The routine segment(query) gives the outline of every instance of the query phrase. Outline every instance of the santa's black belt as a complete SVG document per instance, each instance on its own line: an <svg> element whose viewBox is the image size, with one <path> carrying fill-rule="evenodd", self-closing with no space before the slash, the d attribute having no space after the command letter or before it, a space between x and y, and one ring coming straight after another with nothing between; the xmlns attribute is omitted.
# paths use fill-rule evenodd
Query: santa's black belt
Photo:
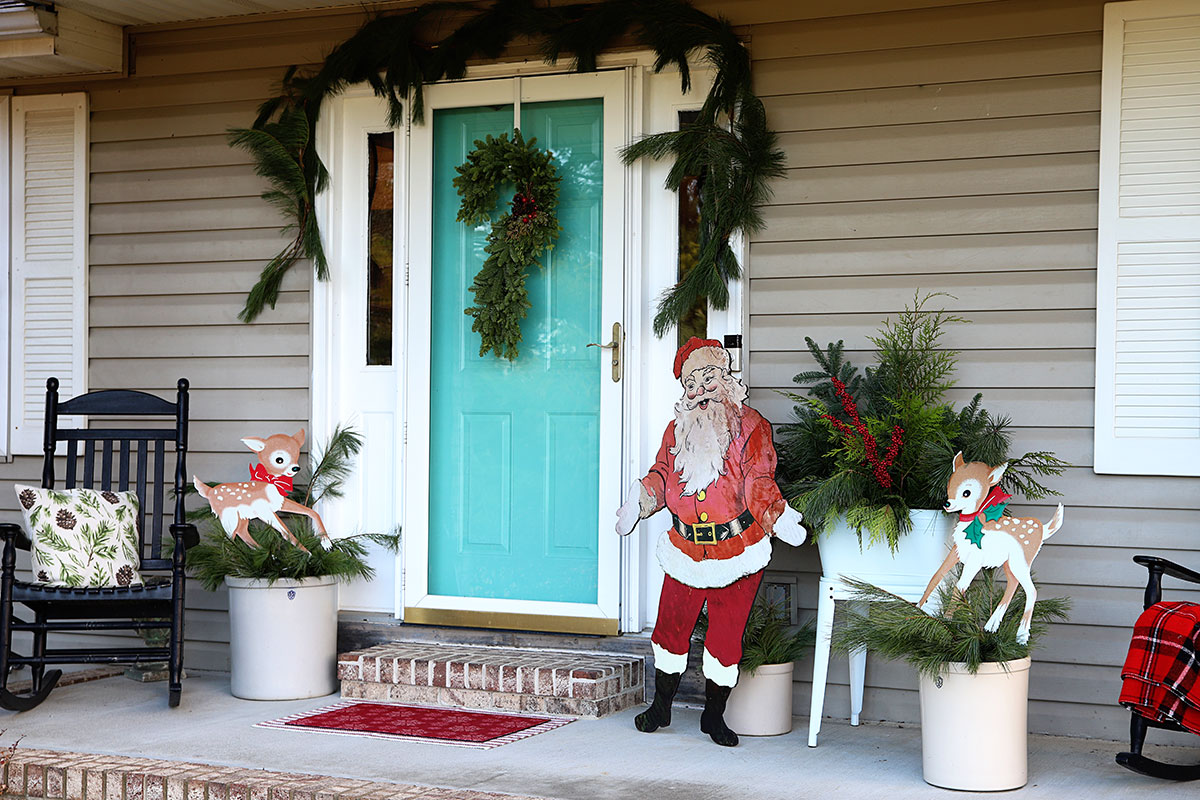
<svg viewBox="0 0 1200 800"><path fill-rule="evenodd" d="M676 515L672 514L675 531L687 541L700 545L712 544L739 536L748 528L754 524L755 520L751 512L746 510L736 518L726 523L701 523L691 524L681 521Z"/></svg>

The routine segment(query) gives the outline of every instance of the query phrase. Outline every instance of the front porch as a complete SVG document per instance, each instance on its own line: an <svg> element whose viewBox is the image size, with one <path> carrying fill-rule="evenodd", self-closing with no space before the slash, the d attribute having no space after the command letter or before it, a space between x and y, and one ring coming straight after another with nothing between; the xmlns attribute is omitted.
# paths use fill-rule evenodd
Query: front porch
<svg viewBox="0 0 1200 800"><path fill-rule="evenodd" d="M858 798L886 796L891 800L961 795L933 788L922 782L920 729L909 725L865 724L857 728L827 720L818 749L805 746L806 720L798 717L792 734L771 738L745 738L737 749L716 748L698 729L699 710L677 707L672 727L647 736L633 730L634 707L602 719L582 719L552 731L489 750L255 728L255 723L327 705L337 696L289 702L248 702L230 696L228 674L199 672L186 679L181 707L168 710L163 687L142 685L119 676L60 688L36 710L5 717L3 745L21 737L15 764L49 762L42 750L103 755L83 765L96 777L49 781L46 770L29 771L11 770L8 796L71 800L153 800L144 790L152 782L129 783L125 775L163 775L161 800L229 800L244 793L244 800L296 800L403 797L479 800L493 793L573 800L644 798L752 798L764 800L827 797ZM1029 785L1007 795L1021 798L1176 797L1181 787L1128 773L1112 761L1121 744L1107 741L1030 735ZM1162 759L1196 760L1196 748L1162 748ZM172 762L152 765L120 756ZM322 781L311 776L346 778L339 782ZM72 759L75 775L81 775L79 759Z"/></svg>

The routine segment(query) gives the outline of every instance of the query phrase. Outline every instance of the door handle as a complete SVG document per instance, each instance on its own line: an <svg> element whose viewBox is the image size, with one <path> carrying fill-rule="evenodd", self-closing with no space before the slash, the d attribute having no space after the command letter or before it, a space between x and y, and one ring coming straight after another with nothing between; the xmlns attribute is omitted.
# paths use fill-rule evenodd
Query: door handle
<svg viewBox="0 0 1200 800"><path fill-rule="evenodd" d="M590 343L586 347L596 347L611 350L612 354L612 381L619 382L622 376L622 345L623 337L622 328L620 322L614 322L612 330L612 340L608 344Z"/></svg>

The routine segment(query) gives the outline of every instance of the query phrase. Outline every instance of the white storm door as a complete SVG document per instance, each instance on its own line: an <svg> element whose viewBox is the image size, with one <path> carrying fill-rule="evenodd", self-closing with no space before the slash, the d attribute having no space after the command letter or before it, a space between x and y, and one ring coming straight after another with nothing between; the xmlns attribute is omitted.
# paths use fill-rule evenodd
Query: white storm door
<svg viewBox="0 0 1200 800"><path fill-rule="evenodd" d="M413 622L616 634L620 591L619 540L613 531L613 510L620 504L621 383L614 381L610 352L586 345L611 341L614 323L624 323L623 292L625 171L618 153L626 141L625 77L621 70L580 75L515 78L436 85L426 89L424 124L411 126L408 208L410 237L406 377L405 537L404 618ZM512 362L479 353L479 336L462 310L475 302L469 287L484 260L488 225L470 227L455 221L460 200L451 182L477 139L512 132L514 127L552 153L562 181L557 212L563 229L555 247L526 275L531 307L523 324L519 357ZM512 188L502 188L496 216L506 211Z"/></svg>

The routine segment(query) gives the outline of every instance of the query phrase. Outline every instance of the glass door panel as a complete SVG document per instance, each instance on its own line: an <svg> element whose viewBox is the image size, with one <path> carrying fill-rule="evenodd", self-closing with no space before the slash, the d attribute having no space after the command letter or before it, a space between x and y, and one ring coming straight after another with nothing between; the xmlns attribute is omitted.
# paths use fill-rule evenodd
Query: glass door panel
<svg viewBox="0 0 1200 800"><path fill-rule="evenodd" d="M429 473L428 591L429 595L596 604L598 600L598 547L601 350L585 346L602 339L603 100L597 98L522 104L521 131L552 152L562 181L557 212L562 230L555 246L527 276L531 307L522 327L521 355L512 363L489 354L479 357L479 338L463 310L474 303L469 287L485 258L487 224L470 229L456 220L459 198L452 181L477 139L512 131L516 114L512 105L438 109L432 113L432 270ZM506 211L512 190L501 195L497 215Z"/></svg>

